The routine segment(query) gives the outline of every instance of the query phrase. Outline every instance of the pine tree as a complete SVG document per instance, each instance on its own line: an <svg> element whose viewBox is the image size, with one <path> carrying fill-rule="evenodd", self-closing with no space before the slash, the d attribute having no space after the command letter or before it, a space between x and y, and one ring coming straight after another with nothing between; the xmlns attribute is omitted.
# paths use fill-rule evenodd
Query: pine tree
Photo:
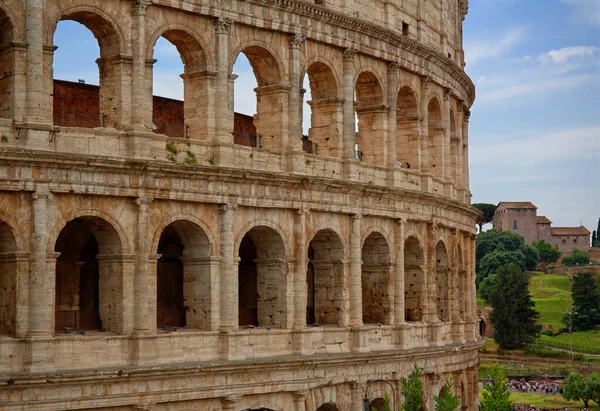
<svg viewBox="0 0 600 411"><path fill-rule="evenodd" d="M492 378L490 383L483 388L482 399L479 406L479 411L511 411L513 406L512 402L510 400L510 393L507 387L507 380L502 376L502 371L497 363L490 368Z"/></svg>
<svg viewBox="0 0 600 411"><path fill-rule="evenodd" d="M574 330L588 330L594 327L594 325L600 323L600 294L598 290L597 285L591 272L578 273L574 275L572 286L573 309L572 320Z"/></svg>
<svg viewBox="0 0 600 411"><path fill-rule="evenodd" d="M402 411L414 411L421 410L423 406L424 385L420 378L422 369L415 363L414 368L408 378L402 377L400 381L401 385L401 393L404 398L404 402L399 409Z"/></svg>
<svg viewBox="0 0 600 411"><path fill-rule="evenodd" d="M502 348L511 349L517 349L535 341L539 337L540 328L536 323L536 318L540 315L534 308L534 303L528 290L528 278L516 264L509 264L499 268L495 284L491 292L490 300L493 310L489 316L495 330L494 339Z"/></svg>
<svg viewBox="0 0 600 411"><path fill-rule="evenodd" d="M434 395L435 407L435 411L454 411L460 404L458 397L458 395L452 393L452 378L448 378L443 386L439 396Z"/></svg>

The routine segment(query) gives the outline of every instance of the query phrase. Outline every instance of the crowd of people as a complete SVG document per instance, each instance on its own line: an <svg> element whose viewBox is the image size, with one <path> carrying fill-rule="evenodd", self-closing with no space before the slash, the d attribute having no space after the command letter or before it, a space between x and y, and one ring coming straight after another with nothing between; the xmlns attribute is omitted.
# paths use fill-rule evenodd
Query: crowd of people
<svg viewBox="0 0 600 411"><path fill-rule="evenodd" d="M515 379L509 381L508 386L509 391L525 392L530 393L545 394L549 394L554 395L558 394L559 384L553 381L548 382L546 381L534 381L530 382L523 379L519 380L513 380Z"/></svg>

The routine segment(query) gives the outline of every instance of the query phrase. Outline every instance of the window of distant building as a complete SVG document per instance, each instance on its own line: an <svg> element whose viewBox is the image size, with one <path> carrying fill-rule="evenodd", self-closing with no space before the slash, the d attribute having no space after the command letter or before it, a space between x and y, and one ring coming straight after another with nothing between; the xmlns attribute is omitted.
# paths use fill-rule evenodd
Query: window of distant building
<svg viewBox="0 0 600 411"><path fill-rule="evenodd" d="M513 229L517 229L517 220L513 220Z"/></svg>
<svg viewBox="0 0 600 411"><path fill-rule="evenodd" d="M566 244L566 239L562 239L562 244Z"/></svg>
<svg viewBox="0 0 600 411"><path fill-rule="evenodd" d="M577 239L573 239L573 243L576 244L577 243Z"/></svg>

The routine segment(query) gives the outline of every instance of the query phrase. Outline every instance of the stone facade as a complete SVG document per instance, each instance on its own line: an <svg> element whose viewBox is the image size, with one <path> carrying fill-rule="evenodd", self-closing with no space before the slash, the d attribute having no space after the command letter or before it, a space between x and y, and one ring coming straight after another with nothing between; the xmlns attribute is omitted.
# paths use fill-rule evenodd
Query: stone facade
<svg viewBox="0 0 600 411"><path fill-rule="evenodd" d="M206 2L58 0L3 0L0 4L0 135L0 408L4 410L104 409L109 410L190 410L359 411L368 382L382 377L396 386L416 362L424 369L428 411L446 378L451 377L464 409L476 410L479 335L474 283L474 240L476 211L470 207L468 164L468 110L474 99L474 86L463 71L462 26L468 0L382 2L354 0L309 2L288 0ZM53 33L59 20L76 20L92 30L100 45L97 118L76 126L59 122L54 112L63 97L53 94ZM185 63L183 110L166 101L158 108L152 94L153 46L160 35L175 44ZM235 144L232 67L239 52L246 54L257 78L257 112L250 127L246 118L238 121L247 134L256 133L256 144ZM308 76L312 95L309 139L302 137L302 76ZM389 386L373 382L367 392L376 407ZM164 135L153 120L159 118L169 123ZM96 106L91 102L76 109L92 113Z"/></svg>
<svg viewBox="0 0 600 411"><path fill-rule="evenodd" d="M513 232L520 235L524 238L525 244L530 244L534 241L539 241L543 240L552 245L557 246L561 253L570 253L573 249L577 249L587 251L590 249L590 231L583 226L577 227L552 227L552 221L545 216L537 216L537 207L530 202L500 202L497 207L492 222L494 229Z"/></svg>

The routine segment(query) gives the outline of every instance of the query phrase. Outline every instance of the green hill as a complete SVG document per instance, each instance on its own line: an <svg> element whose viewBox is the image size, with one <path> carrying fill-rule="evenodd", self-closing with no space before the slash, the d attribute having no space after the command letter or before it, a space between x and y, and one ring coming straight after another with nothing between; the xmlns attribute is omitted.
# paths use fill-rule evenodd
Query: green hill
<svg viewBox="0 0 600 411"><path fill-rule="evenodd" d="M561 320L563 313L568 312L571 308L572 303L571 292L571 283L570 279L563 275L555 274L546 274L542 272L529 272L530 281L529 290L536 305L536 310L541 313L537 321L541 324L545 324L550 325L553 331L557 331L563 327Z"/></svg>

